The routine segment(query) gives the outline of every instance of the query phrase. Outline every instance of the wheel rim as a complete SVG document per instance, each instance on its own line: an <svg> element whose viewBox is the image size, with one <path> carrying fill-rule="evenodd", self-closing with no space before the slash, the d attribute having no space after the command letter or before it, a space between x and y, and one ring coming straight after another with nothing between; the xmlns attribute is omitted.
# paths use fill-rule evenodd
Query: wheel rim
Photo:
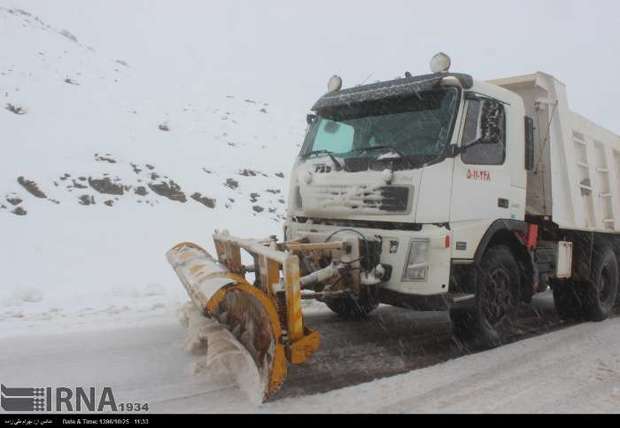
<svg viewBox="0 0 620 428"><path fill-rule="evenodd" d="M483 312L489 323L493 326L495 326L503 321L509 313L514 305L514 301L513 292L511 288L511 281L509 273L505 270L501 268L497 268L489 274L489 282L487 286L483 288L482 295L484 303Z"/></svg>

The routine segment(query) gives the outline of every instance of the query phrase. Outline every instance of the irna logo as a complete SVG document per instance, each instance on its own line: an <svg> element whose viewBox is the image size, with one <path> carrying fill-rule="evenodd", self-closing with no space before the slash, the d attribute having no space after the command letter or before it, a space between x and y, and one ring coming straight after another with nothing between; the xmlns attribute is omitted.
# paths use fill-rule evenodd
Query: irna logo
<svg viewBox="0 0 620 428"><path fill-rule="evenodd" d="M118 408L111 387L105 387L98 389L94 387L76 387L72 389L67 387L7 387L2 384L0 402L2 409L8 412L60 412L64 413L79 412L117 412Z"/></svg>

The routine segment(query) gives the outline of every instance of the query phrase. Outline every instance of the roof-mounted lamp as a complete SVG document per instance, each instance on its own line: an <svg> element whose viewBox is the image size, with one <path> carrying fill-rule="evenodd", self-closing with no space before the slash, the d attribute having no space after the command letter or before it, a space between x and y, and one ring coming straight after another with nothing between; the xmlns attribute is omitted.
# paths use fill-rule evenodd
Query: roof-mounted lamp
<svg viewBox="0 0 620 428"><path fill-rule="evenodd" d="M334 92L338 91L342 88L343 84L342 78L340 76L334 75L329 79L328 84L328 92Z"/></svg>
<svg viewBox="0 0 620 428"><path fill-rule="evenodd" d="M447 73L449 70L451 65L451 61L450 57L446 54L441 52L431 58L430 66L432 73Z"/></svg>

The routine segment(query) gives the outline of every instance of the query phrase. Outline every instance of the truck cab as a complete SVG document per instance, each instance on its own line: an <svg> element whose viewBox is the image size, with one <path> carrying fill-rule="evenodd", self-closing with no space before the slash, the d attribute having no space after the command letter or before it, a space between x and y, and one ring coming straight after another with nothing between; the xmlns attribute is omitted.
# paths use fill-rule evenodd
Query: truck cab
<svg viewBox="0 0 620 428"><path fill-rule="evenodd" d="M359 249L362 277L352 291L348 303L325 301L338 313L367 313L380 302L420 310L450 309L454 320L462 324L480 304L482 274L492 276L487 258L511 265L503 274L503 279L487 278L493 284L485 293L516 306L551 284L547 279L561 277L558 267L571 256L558 251L558 238L553 236L550 254L536 253L540 229L550 220L552 212L534 216L528 210L528 177L544 157L544 130L539 129L535 137L534 112L527 113L523 95L493 83L475 81L470 75L449 72L450 60L445 54L438 54L432 61L432 74L406 77L342 90L342 80L335 76L329 82L329 92L317 101L308 117L308 127L304 142L291 173L285 240L328 241L336 236L350 238ZM503 307L493 315L493 307L487 310L486 318L504 319L508 309ZM542 157L535 158L537 145ZM491 247L500 255L488 254Z"/></svg>

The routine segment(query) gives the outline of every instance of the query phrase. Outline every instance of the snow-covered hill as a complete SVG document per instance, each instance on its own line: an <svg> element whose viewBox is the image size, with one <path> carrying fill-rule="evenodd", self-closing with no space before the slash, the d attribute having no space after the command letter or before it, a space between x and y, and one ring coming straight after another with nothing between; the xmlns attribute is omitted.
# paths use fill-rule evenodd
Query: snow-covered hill
<svg viewBox="0 0 620 428"><path fill-rule="evenodd" d="M185 298L163 254L178 241L191 240L210 246L210 235L214 228L227 228L237 234L248 236L279 234L286 203L287 179L291 163L302 141L305 123L302 112L292 112L249 94L226 94L225 82L210 82L221 90L209 92L203 89L173 97L150 78L149 69L133 63L131 58L106 57L63 23L50 23L26 10L0 6L0 213L0 257L2 261L0 292L0 321L12 321L16 327L26 327L33 321L97 313L110 314L161 309Z"/></svg>

